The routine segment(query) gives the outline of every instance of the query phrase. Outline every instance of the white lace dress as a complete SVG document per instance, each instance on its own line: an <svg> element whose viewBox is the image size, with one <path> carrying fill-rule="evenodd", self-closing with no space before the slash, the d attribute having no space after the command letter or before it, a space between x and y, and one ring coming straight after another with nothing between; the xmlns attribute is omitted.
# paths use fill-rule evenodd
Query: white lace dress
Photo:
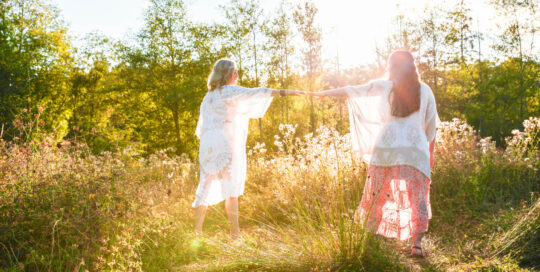
<svg viewBox="0 0 540 272"><path fill-rule="evenodd" d="M246 88L227 84L220 89L207 92L200 107L200 115L195 133L200 139L199 157L200 165L200 181L196 194L196 198L192 205L194 208L203 205L207 206L216 204L230 197L237 197L243 194L246 175L246 142L250 118L262 118L272 101L272 90L264 88Z"/></svg>
<svg viewBox="0 0 540 272"><path fill-rule="evenodd" d="M388 80L379 80L363 85L345 87L348 97L347 101L349 110L351 137L354 151L359 152L366 163L377 166L385 166L408 165L414 167L430 178L430 160L428 143L434 140L436 132L436 126L440 121L437 113L434 95L428 85L421 83L421 102L419 110L404 118L395 117L391 115L388 99L393 83Z"/></svg>

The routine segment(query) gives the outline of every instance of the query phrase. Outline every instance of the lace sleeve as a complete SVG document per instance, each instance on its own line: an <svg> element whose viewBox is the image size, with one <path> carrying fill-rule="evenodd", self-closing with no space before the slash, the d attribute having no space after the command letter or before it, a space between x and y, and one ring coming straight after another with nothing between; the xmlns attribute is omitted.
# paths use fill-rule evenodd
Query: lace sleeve
<svg viewBox="0 0 540 272"><path fill-rule="evenodd" d="M262 118L266 112L270 105L272 101L272 90L267 88L246 88L238 86L234 86L234 92L230 93L227 98L228 103L236 108L236 113L243 115L248 118Z"/></svg>

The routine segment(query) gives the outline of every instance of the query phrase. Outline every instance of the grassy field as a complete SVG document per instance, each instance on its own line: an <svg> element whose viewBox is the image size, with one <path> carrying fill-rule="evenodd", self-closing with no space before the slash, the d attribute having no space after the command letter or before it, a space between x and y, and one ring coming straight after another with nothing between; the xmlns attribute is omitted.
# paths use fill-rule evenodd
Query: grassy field
<svg viewBox="0 0 540 272"><path fill-rule="evenodd" d="M539 143L540 119L532 118L524 122L525 131L514 131L505 149L497 148L489 138L480 139L472 128L460 120L443 123L439 130L431 188L433 216L424 244L427 257L423 259L410 258L408 244L375 236L353 222L353 214L360 200L367 168L351 151L349 137L323 127L315 135L296 135L294 126L283 125L271 152L261 145L250 148L246 192L239 200L243 240L229 241L227 218L222 204L209 208L204 235L198 237L192 233L193 212L191 204L198 181L198 166L185 157L170 157L168 149L145 158L128 150L94 155L83 143L71 142L56 143L52 135L41 135L34 141L19 139L7 142L0 139L0 271L373 271L533 271L540 269L540 171Z"/></svg>

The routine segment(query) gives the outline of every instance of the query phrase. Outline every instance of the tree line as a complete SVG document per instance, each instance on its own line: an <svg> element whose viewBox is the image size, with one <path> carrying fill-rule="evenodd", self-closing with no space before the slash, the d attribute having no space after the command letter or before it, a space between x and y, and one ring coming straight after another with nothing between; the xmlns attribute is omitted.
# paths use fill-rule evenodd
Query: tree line
<svg viewBox="0 0 540 272"><path fill-rule="evenodd" d="M540 115L539 55L534 36L538 27L537 2L528 0L493 0L489 3L498 11L501 19L497 27L501 33L483 33L473 28L474 20L466 0L455 0L452 5L428 8L423 14L398 15L393 20L394 32L372 53L378 57L374 63L341 70L338 60L325 60L322 56L323 31L317 20L318 7L311 1L294 4L283 0L275 11L264 12L258 0L230 0L220 8L225 18L225 23L202 24L189 20L186 3L180 0L152 0L144 14L144 26L129 38L119 41L95 32L86 35L82 46L75 47L58 8L43 0L8 0L0 2L0 124L3 138L13 140L25 135L28 140L39 136L38 129L53 132L56 138L86 142L95 153L120 148L144 155L162 149L172 148L178 153L185 153L195 156L198 143L194 134L200 103L206 92L206 79L214 62L221 57L230 57L239 64L239 84L248 87L262 86L317 91L346 85L361 84L384 75L385 60L394 49L407 49L415 53L422 80L434 90L441 119L463 118L477 128L483 136L491 136L500 143L528 117ZM257 141L271 143L280 123L298 124L297 133L301 135L312 132L322 125L331 126L343 133L348 131L346 105L341 101L307 98L276 98L265 117L250 124L250 143ZM38 111L43 111L39 120L22 120L33 124L21 132L14 123ZM481 52L487 45L494 54Z"/></svg>

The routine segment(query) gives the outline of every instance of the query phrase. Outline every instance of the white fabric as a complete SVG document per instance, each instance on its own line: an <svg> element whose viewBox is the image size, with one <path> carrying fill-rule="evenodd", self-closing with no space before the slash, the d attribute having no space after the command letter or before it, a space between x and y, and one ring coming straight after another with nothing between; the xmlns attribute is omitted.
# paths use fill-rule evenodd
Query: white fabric
<svg viewBox="0 0 540 272"><path fill-rule="evenodd" d="M434 95L428 85L421 83L421 102L419 110L404 118L391 116L389 96L393 83L388 80L378 80L364 85L345 87L348 97L347 101L349 110L350 126L353 150L359 152L362 158L366 163L379 166L409 165L416 168L430 178L430 168L429 143L435 139L437 125L440 121L437 113Z"/></svg>
<svg viewBox="0 0 540 272"><path fill-rule="evenodd" d="M199 157L200 165L200 182L196 194L196 198L192 206L197 207L201 205L214 205L230 197L236 197L243 194L246 175L246 142L250 118L262 118L267 110L272 100L272 90L263 88L246 88L238 86L226 85L220 89L208 92L205 96L200 108L200 115L195 133L200 139Z"/></svg>

